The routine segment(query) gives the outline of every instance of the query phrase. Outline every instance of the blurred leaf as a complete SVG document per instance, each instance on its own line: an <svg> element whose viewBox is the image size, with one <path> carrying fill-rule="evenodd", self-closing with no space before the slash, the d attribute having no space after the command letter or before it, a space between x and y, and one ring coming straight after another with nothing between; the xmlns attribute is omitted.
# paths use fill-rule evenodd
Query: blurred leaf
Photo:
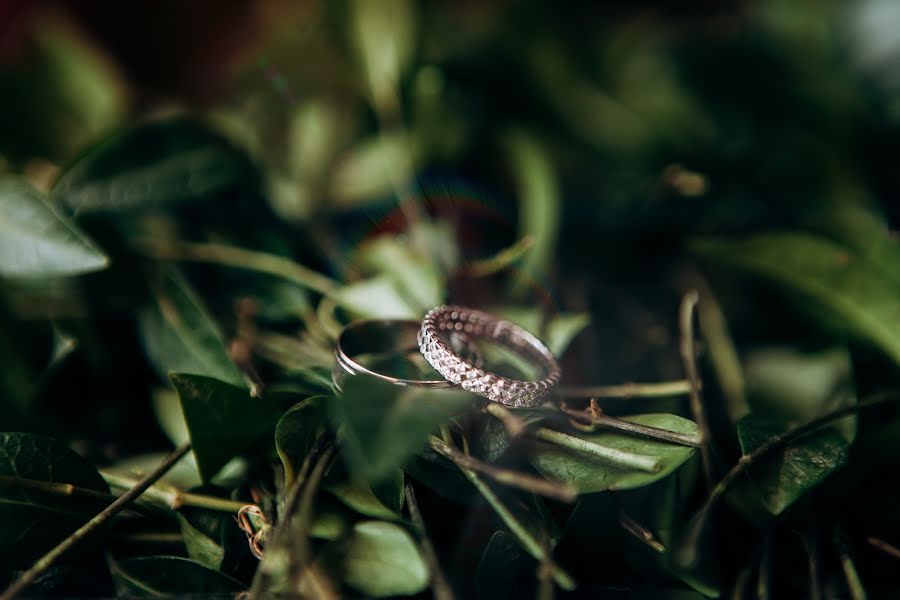
<svg viewBox="0 0 900 600"><path fill-rule="evenodd" d="M94 500L21 488L0 482L0 563L3 567L26 566L81 526L101 509L104 503ZM109 493L109 488L93 466L62 444L50 438L24 433L0 433L0 476L21 478L39 481L66 484L103 493Z"/></svg>
<svg viewBox="0 0 900 600"><path fill-rule="evenodd" d="M360 249L360 256L366 266L391 279L409 304L416 312L421 314L434 307L442 304L444 297L444 282L429 256L416 251L416 248L406 236L381 236Z"/></svg>
<svg viewBox="0 0 900 600"><path fill-rule="evenodd" d="M62 176L53 190L54 198L79 213L94 211L153 210L170 205L205 198L235 185L252 172L248 161L218 136L186 118L178 118L169 121L144 123L108 140L87 154Z"/></svg>
<svg viewBox="0 0 900 600"><path fill-rule="evenodd" d="M562 356L572 340L586 327L590 324L590 316L586 313L559 313L554 315L543 325L541 310L536 308L525 308L513 306L506 306L495 309L496 313L510 320L534 334L538 336L557 357Z"/></svg>
<svg viewBox="0 0 900 600"><path fill-rule="evenodd" d="M392 510L398 513L402 510L405 502L405 475L402 469L398 468L385 478L372 486L372 491L381 503Z"/></svg>
<svg viewBox="0 0 900 600"><path fill-rule="evenodd" d="M143 344L148 357L163 380L172 372L209 376L236 386L246 387L245 379L228 355L221 333L187 282L175 271L166 274L155 288L156 304L145 309L139 315L139 325Z"/></svg>
<svg viewBox="0 0 900 600"><path fill-rule="evenodd" d="M547 152L536 139L522 132L512 132L506 138L506 148L510 155L511 167L519 200L519 237L530 236L534 242L531 250L522 258L521 269L526 276L540 281L547 276L551 258L555 254L560 222L561 202L555 168ZM517 288L521 291L529 280L521 279L517 282Z"/></svg>
<svg viewBox="0 0 900 600"><path fill-rule="evenodd" d="M342 307L354 314L362 317L376 319L400 319L421 317L424 312L416 309L399 291L396 284L391 278L380 276L374 278L346 285L332 293L331 297Z"/></svg>
<svg viewBox="0 0 900 600"><path fill-rule="evenodd" d="M833 472L845 464L849 454L849 443L835 428L828 428L796 441L769 455L753 472L754 483L760 489L765 506L776 516L781 513L805 493L814 488ZM737 430L743 454L748 454L773 437L785 431L790 427L749 414L738 423Z"/></svg>
<svg viewBox="0 0 900 600"><path fill-rule="evenodd" d="M324 489L333 495L349 508L362 515L373 518L394 521L403 519L394 509L385 506L368 485L360 483L346 482L335 482L325 485Z"/></svg>
<svg viewBox="0 0 900 600"><path fill-rule="evenodd" d="M364 0L353 0L350 4L352 31L352 37L377 108L384 110L397 109L395 97L399 94L400 78L410 63L417 39L416 4L408 0L386 0L375 5Z"/></svg>
<svg viewBox="0 0 900 600"><path fill-rule="evenodd" d="M327 403L331 400L328 396L318 395L305 399L284 413L278 421L275 430L275 441L276 449L285 469L285 481L289 484L297 474L304 459L318 437L324 426L327 413Z"/></svg>
<svg viewBox="0 0 900 600"><path fill-rule="evenodd" d="M0 275L11 277L53 277L75 275L107 268L109 260L97 246L73 224L61 215L48 203L40 192L23 180L6 177L0 180Z"/></svg>
<svg viewBox="0 0 900 600"><path fill-rule="evenodd" d="M452 415L471 404L473 397L465 392L447 391L429 391L411 388L402 388L370 377L358 376L349 378L345 385L344 393L331 404L332 415L343 427L346 459L353 475L372 482L383 480L390 476L416 451L425 446L430 433L441 424L447 422Z"/></svg>
<svg viewBox="0 0 900 600"><path fill-rule="evenodd" d="M340 554L341 571L346 582L367 596L376 597L417 594L427 587L429 580L429 570L414 540L404 529L394 524L380 521L364 521L354 525L350 538L341 545Z"/></svg>
<svg viewBox="0 0 900 600"><path fill-rule="evenodd" d="M175 513L180 527L189 558L202 565L214 570L220 570L225 554L222 538L223 519L231 519L221 514L197 509L187 508Z"/></svg>
<svg viewBox="0 0 900 600"><path fill-rule="evenodd" d="M517 598L534 596L538 563L523 550L521 546L510 533L498 531L493 533L478 563L476 574L476 585L477 597L486 599L497 598Z"/></svg>
<svg viewBox="0 0 900 600"><path fill-rule="evenodd" d="M272 434L281 413L280 407L269 399L251 397L246 390L209 377L173 372L170 377L178 393L201 475L204 481L208 481L233 457L247 450L264 437Z"/></svg>
<svg viewBox="0 0 900 600"><path fill-rule="evenodd" d="M546 477L573 484L581 493L597 492L609 489L620 490L643 486L667 476L691 457L695 451L694 447L683 446L621 433L606 432L588 434L578 432L570 434L598 445L657 459L663 467L657 472L651 473L617 467L586 454L565 449L552 445L541 444L530 457L533 465ZM668 414L647 414L623 417L623 420L696 436L698 430L696 424L679 416Z"/></svg>
<svg viewBox="0 0 900 600"><path fill-rule="evenodd" d="M118 461L102 469L103 473L109 473L116 474L136 480L153 471L164 460L168 453L164 452L154 452L129 457ZM159 482L173 486L179 489L188 489L202 484L194 454L190 452L160 478ZM172 393L176 400L176 406L180 415L181 409L177 399L177 395ZM184 441L174 445L179 445L188 441L189 437L186 432Z"/></svg>
<svg viewBox="0 0 900 600"><path fill-rule="evenodd" d="M696 240L693 245L694 250L711 261L745 270L769 280L805 301L813 303L827 319L825 325L878 346L896 362L900 363L900 294L895 283L878 268L843 245L810 234L785 232L764 234L738 241L708 240ZM818 313L809 312L814 318Z"/></svg>
<svg viewBox="0 0 900 600"><path fill-rule="evenodd" d="M246 588L244 584L222 573L185 558L170 556L131 557L123 560L110 560L110 570L116 589L117 595L124 597L187 596L191 595L236 593Z"/></svg>
<svg viewBox="0 0 900 600"><path fill-rule="evenodd" d="M391 193L396 185L405 185L413 173L413 169L418 160L418 145L415 139L403 133L395 132L385 132L361 141L348 151L338 156L329 179L328 195L333 199L329 206L340 209L346 209L365 204L372 200L381 198Z"/></svg>

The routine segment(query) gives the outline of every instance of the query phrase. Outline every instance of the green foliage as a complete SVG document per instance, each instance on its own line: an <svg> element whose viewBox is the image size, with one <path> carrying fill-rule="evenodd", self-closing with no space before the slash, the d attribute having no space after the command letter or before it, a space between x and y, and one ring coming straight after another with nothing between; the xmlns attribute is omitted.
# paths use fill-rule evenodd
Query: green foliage
<svg viewBox="0 0 900 600"><path fill-rule="evenodd" d="M155 597L188 594L221 594L239 592L244 586L240 582L220 572L206 567L201 564L184 558L169 556L149 556L131 558L110 562L110 570L118 595L132 597Z"/></svg>

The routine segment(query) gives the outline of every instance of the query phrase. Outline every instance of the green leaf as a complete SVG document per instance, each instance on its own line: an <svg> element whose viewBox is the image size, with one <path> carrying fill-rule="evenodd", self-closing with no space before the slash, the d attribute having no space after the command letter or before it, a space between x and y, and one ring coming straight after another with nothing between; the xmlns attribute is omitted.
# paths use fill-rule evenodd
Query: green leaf
<svg viewBox="0 0 900 600"><path fill-rule="evenodd" d="M208 481L233 457L247 450L264 437L271 435L281 414L280 407L269 399L251 397L246 390L209 377L173 372L170 377L178 393L201 475L204 481Z"/></svg>
<svg viewBox="0 0 900 600"><path fill-rule="evenodd" d="M325 485L324 489L333 495L342 503L354 511L365 516L378 519L395 521L403 519L396 511L388 507L376 496L371 487L365 484L349 482L336 482Z"/></svg>
<svg viewBox="0 0 900 600"><path fill-rule="evenodd" d="M173 270L166 274L155 289L155 304L142 312L139 316L140 333L145 350L151 362L163 379L171 372L187 373L212 377L236 386L246 387L245 379L228 355L223 337L210 316L187 282Z"/></svg>
<svg viewBox="0 0 900 600"><path fill-rule="evenodd" d="M541 334L541 339L556 356L561 356L568 347L572 339L576 337L582 330L590 324L590 316L586 313L559 313L551 317L542 329L542 313L540 309L508 306L495 309L496 313L506 318L536 335Z"/></svg>
<svg viewBox="0 0 900 600"><path fill-rule="evenodd" d="M359 252L364 265L376 272L392 280L408 304L421 314L443 302L444 296L444 280L428 254L417 250L412 241L405 236L381 236L362 247Z"/></svg>
<svg viewBox="0 0 900 600"><path fill-rule="evenodd" d="M4 176L0 181L0 276L17 277L52 277L76 275L106 268L110 261L97 246L71 222L56 211L45 199L42 194L25 181Z"/></svg>
<svg viewBox="0 0 900 600"><path fill-rule="evenodd" d="M0 565L24 567L74 531L103 508L105 502L32 490L0 482ZM41 436L23 433L0 433L0 476L72 485L102 493L109 493L109 488L95 468L60 442Z"/></svg>
<svg viewBox="0 0 900 600"><path fill-rule="evenodd" d="M221 514L188 507L175 513L179 523L187 552L190 558L200 564L214 570L220 570L225 554L222 539L223 518Z"/></svg>
<svg viewBox="0 0 900 600"><path fill-rule="evenodd" d="M238 592L246 588L244 584L222 573L185 558L170 556L151 556L130 558L118 561L110 559L110 570L116 589L117 595L123 597L153 597L178 595L221 594Z"/></svg>
<svg viewBox="0 0 900 600"><path fill-rule="evenodd" d="M151 210L170 205L205 198L231 187L252 172L249 162L221 138L188 119L179 118L168 121L142 124L102 144L87 154L62 176L53 191L54 198L80 213L96 211Z"/></svg>
<svg viewBox="0 0 900 600"><path fill-rule="evenodd" d="M425 445L430 433L461 409L471 404L473 396L465 392L449 391L431 391L413 388L403 388L370 377L356 376L348 379L343 394L331 402L332 416L344 426L345 456L352 473L359 478L373 482L387 478L415 452Z"/></svg>
<svg viewBox="0 0 900 600"><path fill-rule="evenodd" d="M405 184L412 175L414 166L419 158L419 144L417 139L401 132L386 131L362 140L355 146L337 157L329 182L328 192L331 199L329 206L338 209L346 209L367 204L374 199L382 198L391 192L395 183Z"/></svg>
<svg viewBox="0 0 900 600"><path fill-rule="evenodd" d="M526 553L511 534L498 530L491 537L478 563L476 574L476 587L479 598L514 598L533 597L535 593L537 568L537 561Z"/></svg>
<svg viewBox="0 0 900 600"><path fill-rule="evenodd" d="M895 283L883 270L848 247L824 238L804 233L786 232L764 234L738 241L700 240L694 242L693 249L711 261L745 270L765 279L795 295L799 300L810 303L815 310L806 309L810 317L821 319L827 327L877 346L896 362L900 363L900 292Z"/></svg>
<svg viewBox="0 0 900 600"><path fill-rule="evenodd" d="M366 595L376 597L417 594L427 587L429 580L429 570L415 542L405 529L394 524L380 521L363 521L355 525L349 539L341 546L340 559L341 570L345 582Z"/></svg>
<svg viewBox="0 0 900 600"><path fill-rule="evenodd" d="M772 514L778 515L804 494L818 485L829 475L846 463L849 452L848 440L837 430L830 427L796 441L765 458L752 472L754 482L760 491L765 505ZM737 431L742 450L745 455L762 445L769 439L787 430L788 426L749 414L738 423Z"/></svg>
<svg viewBox="0 0 900 600"><path fill-rule="evenodd" d="M327 403L331 401L330 396L318 395L306 399L295 405L281 416L277 423L275 430L275 441L276 449L285 469L285 481L289 484L297 474L304 459L323 429L327 412Z"/></svg>
<svg viewBox="0 0 900 600"><path fill-rule="evenodd" d="M694 448L615 432L577 433L572 435L605 447L628 452L655 459L661 464L660 470L653 473L617 467L586 454L542 443L532 454L531 461L538 471L549 478L570 483L582 493L628 489L647 485L668 475L690 458L694 452ZM623 420L686 434L697 435L697 425L679 416L668 414L646 414L623 417Z"/></svg>
<svg viewBox="0 0 900 600"><path fill-rule="evenodd" d="M331 294L336 303L345 309L360 317L376 319L404 319L421 317L424 311L419 311L404 296L399 290L394 280L385 276L379 276L374 278L346 285Z"/></svg>

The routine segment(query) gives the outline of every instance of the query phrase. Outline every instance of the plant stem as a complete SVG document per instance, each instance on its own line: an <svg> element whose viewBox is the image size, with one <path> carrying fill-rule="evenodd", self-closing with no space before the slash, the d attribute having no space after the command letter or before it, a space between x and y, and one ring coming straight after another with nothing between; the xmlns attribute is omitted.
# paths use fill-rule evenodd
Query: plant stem
<svg viewBox="0 0 900 600"><path fill-rule="evenodd" d="M510 246L501 250L494 255L486 258L472 261L460 268L459 271L467 276L475 278L487 276L501 271L515 262L534 246L534 238L530 235L526 235Z"/></svg>
<svg viewBox="0 0 900 600"><path fill-rule="evenodd" d="M620 523L624 529L638 540L648 546L653 551L661 554L665 553L665 546L655 538L651 531L633 519L626 512L620 511Z"/></svg>
<svg viewBox="0 0 900 600"><path fill-rule="evenodd" d="M159 479L183 457L190 451L190 444L185 444L168 455L156 469L144 477L125 493L114 501L106 508L43 556L0 596L0 600L11 600L19 595L43 573L54 565L58 559L124 509Z"/></svg>
<svg viewBox="0 0 900 600"><path fill-rule="evenodd" d="M530 434L538 439L566 448L591 455L605 462L622 467L639 470L649 473L658 473L662 466L658 460L650 457L603 446L562 432L545 428L539 428Z"/></svg>
<svg viewBox="0 0 900 600"><path fill-rule="evenodd" d="M841 566L845 576L849 593L852 600L866 600L867 594L858 573L847 546L847 542L844 533L839 525L834 528L833 535L834 541L840 560Z"/></svg>
<svg viewBox="0 0 900 600"><path fill-rule="evenodd" d="M680 307L680 331L681 335L680 348L681 355L687 379L690 384L689 397L692 415L699 429L700 451L707 486L711 486L714 478L713 468L709 444L711 440L710 430L703 407L700 395L701 384L696 362L696 352L694 332L694 314L699 298L698 291L692 290L685 294Z"/></svg>
<svg viewBox="0 0 900 600"><path fill-rule="evenodd" d="M144 238L138 241L145 253L153 257L163 259L202 262L270 274L293 282L301 286L326 295L340 287L337 282L315 271L286 258L271 254L223 244L211 243L196 243L173 240L164 240Z"/></svg>
<svg viewBox="0 0 900 600"><path fill-rule="evenodd" d="M405 484L405 495L411 519L418 530L420 535L420 547L426 560L429 564L431 576L431 583L435 600L454 600L455 596L450 585L441 569L437 555L427 534L425 522L420 511L411 481Z"/></svg>
<svg viewBox="0 0 900 600"><path fill-rule="evenodd" d="M690 393L691 385L688 380L676 380L667 382L651 383L628 383L606 386L568 386L559 388L555 395L565 398L628 398L647 397L647 398L676 396Z"/></svg>
<svg viewBox="0 0 900 600"><path fill-rule="evenodd" d="M116 497L109 494L91 489L79 487L68 483L61 483L30 479L4 475L0 475L0 487L8 487L32 490L36 491L65 496L89 498L103 501L107 503L114 501Z"/></svg>
<svg viewBox="0 0 900 600"><path fill-rule="evenodd" d="M580 431L591 432L601 427L618 430L648 438L660 440L667 442L694 447L699 447L700 443L696 435L691 435L639 424L606 415L599 407L596 400L592 398L588 410L570 410L564 404L560 406L560 410L570 417L571 425ZM582 420L587 425L581 425Z"/></svg>
<svg viewBox="0 0 900 600"><path fill-rule="evenodd" d="M496 402L487 402L484 410L499 420L511 438L515 438L522 434L526 429L526 425L524 421L515 415L508 409Z"/></svg>
<svg viewBox="0 0 900 600"><path fill-rule="evenodd" d="M430 447L463 468L481 473L500 483L566 502L572 502L577 498L578 492L573 486L565 483L552 481L527 474L507 469L499 468L474 458L454 448L435 436L431 436L429 442Z"/></svg>
<svg viewBox="0 0 900 600"><path fill-rule="evenodd" d="M870 537L867 540L869 544L895 558L900 559L900 549L878 538Z"/></svg>
<svg viewBox="0 0 900 600"><path fill-rule="evenodd" d="M245 502L186 492L170 486L161 484L157 484L149 487L140 499L145 500L172 510L176 510L184 506L188 506L232 513L236 513L248 503ZM113 473L101 471L103 477L111 487L116 488L128 489L134 485L137 480Z"/></svg>

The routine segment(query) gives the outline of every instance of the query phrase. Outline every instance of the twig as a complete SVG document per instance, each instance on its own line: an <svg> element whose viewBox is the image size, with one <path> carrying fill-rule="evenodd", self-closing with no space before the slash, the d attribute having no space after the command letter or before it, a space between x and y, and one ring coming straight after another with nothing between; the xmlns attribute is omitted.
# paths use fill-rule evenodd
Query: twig
<svg viewBox="0 0 900 600"><path fill-rule="evenodd" d="M106 493L97 491L92 489L79 487L68 483L61 483L30 479L13 476L0 475L0 487L7 487L32 490L57 495L95 499L103 501L107 503L114 501L116 497Z"/></svg>
<svg viewBox="0 0 900 600"><path fill-rule="evenodd" d="M756 590L758 600L769 600L771 597L771 583L772 576L771 572L772 564L772 553L773 533L769 530L764 537L759 566Z"/></svg>
<svg viewBox="0 0 900 600"><path fill-rule="evenodd" d="M186 506L209 509L223 512L236 513L247 504L246 502L187 492L165 484L156 484L150 486L142 495L140 501L146 501L173 510ZM128 489L134 485L137 480L114 473L101 471L101 475L112 488Z"/></svg>
<svg viewBox="0 0 900 600"><path fill-rule="evenodd" d="M620 523L624 529L638 540L646 545L652 550L661 554L665 553L666 547L656 539L651 531L636 521L623 511L620 511Z"/></svg>
<svg viewBox="0 0 900 600"><path fill-rule="evenodd" d="M326 295L337 289L340 285L333 280L311 269L305 267L289 259L276 255L223 244L186 242L177 240L169 240L142 238L137 242L144 253L155 258L209 263L270 274L295 283L301 286Z"/></svg>
<svg viewBox="0 0 900 600"><path fill-rule="evenodd" d="M512 470L497 467L476 459L456 449L435 436L431 436L429 442L430 447L463 468L481 473L500 483L566 502L573 502L577 497L578 493L576 489L568 483L556 482Z"/></svg>
<svg viewBox="0 0 900 600"><path fill-rule="evenodd" d="M900 559L900 549L878 538L872 537L868 537L867 542L874 547L895 558Z"/></svg>
<svg viewBox="0 0 900 600"><path fill-rule="evenodd" d="M593 456L608 463L627 468L635 469L649 473L660 472L661 464L658 460L651 457L607 447L558 431L545 428L538 428L531 435L540 440Z"/></svg>
<svg viewBox="0 0 900 600"><path fill-rule="evenodd" d="M634 383L630 382L618 385L602 386L567 386L557 389L556 395L565 398L632 398L645 397L649 398L677 396L690 393L692 384L687 380L676 380L667 382L651 383Z"/></svg>
<svg viewBox="0 0 900 600"><path fill-rule="evenodd" d="M700 442L696 435L685 434L664 429L635 423L606 415L599 406L596 399L592 398L587 409L578 411L567 408L564 403L560 405L560 410L570 417L572 426L580 431L591 432L599 428L614 429L641 436L646 438L661 440L666 442L694 447L700 447Z"/></svg>
<svg viewBox="0 0 900 600"><path fill-rule="evenodd" d="M419 531L420 547L426 560L429 564L429 568L431 575L431 584L435 600L454 600L454 595L450 585L441 569L439 561L433 546L427 534L425 523L419 508L411 482L407 482L405 486L406 503L409 510L411 520Z"/></svg>
<svg viewBox="0 0 900 600"><path fill-rule="evenodd" d="M821 578L822 574L821 571L819 549L819 535L815 528L811 528L803 538L808 558L810 586L810 600L822 600Z"/></svg>
<svg viewBox="0 0 900 600"><path fill-rule="evenodd" d="M829 424L865 409L883 405L897 400L898 396L896 392L885 392L851 406L846 406L826 414L811 421L770 438L751 452L740 457L738 461L714 487L695 517L694 522L681 545L681 549L695 548L697 540L711 511L729 488L732 483L751 466L771 451L789 444L808 435Z"/></svg>
<svg viewBox="0 0 900 600"><path fill-rule="evenodd" d="M190 444L184 444L167 456L157 468L143 478L133 487L114 501L106 508L48 552L23 574L0 596L0 600L11 600L19 595L43 573L54 565L58 559L124 509L170 469L190 451Z"/></svg>
<svg viewBox="0 0 900 600"><path fill-rule="evenodd" d="M866 592L853 561L848 550L846 538L839 525L836 525L833 531L833 538L839 556L842 569L844 573L851 600L866 600L867 596Z"/></svg>
<svg viewBox="0 0 900 600"><path fill-rule="evenodd" d="M487 276L501 271L519 259L530 249L534 246L534 237L530 235L526 235L510 246L501 250L493 256L478 260L474 260L463 266L459 269L459 273L475 278Z"/></svg>
<svg viewBox="0 0 900 600"><path fill-rule="evenodd" d="M511 438L515 438L521 435L526 429L527 425L523 420L498 403L494 402L487 402L485 408L486 412L498 419L504 427Z"/></svg>
<svg viewBox="0 0 900 600"><path fill-rule="evenodd" d="M711 486L714 476L709 444L711 440L710 430L703 407L700 395L701 384L696 363L696 353L693 320L696 306L699 300L699 294L694 290L690 290L683 298L680 309L680 331L681 335L680 350L687 380L690 384L689 398L692 415L699 428L700 450L707 486Z"/></svg>

